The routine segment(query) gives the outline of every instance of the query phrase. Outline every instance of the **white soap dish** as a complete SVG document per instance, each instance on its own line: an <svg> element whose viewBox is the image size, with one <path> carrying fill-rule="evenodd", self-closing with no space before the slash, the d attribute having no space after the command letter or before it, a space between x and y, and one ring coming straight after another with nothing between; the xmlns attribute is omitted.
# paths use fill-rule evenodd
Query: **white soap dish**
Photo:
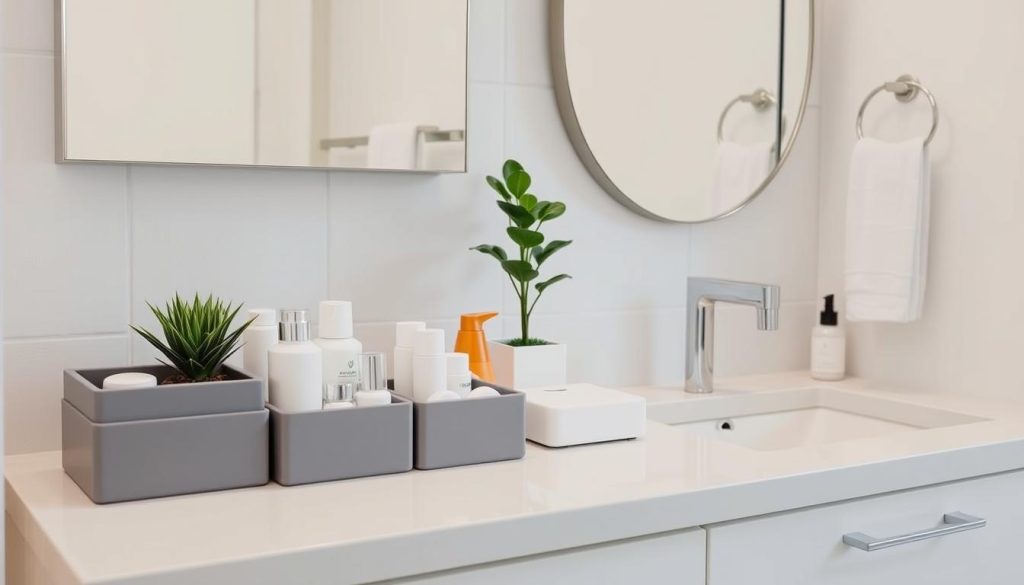
<svg viewBox="0 0 1024 585"><path fill-rule="evenodd" d="M551 447L561 447L636 438L643 436L646 424L646 404L643 398L592 384L571 384L563 386L538 388L523 390L526 395L526 439Z"/></svg>

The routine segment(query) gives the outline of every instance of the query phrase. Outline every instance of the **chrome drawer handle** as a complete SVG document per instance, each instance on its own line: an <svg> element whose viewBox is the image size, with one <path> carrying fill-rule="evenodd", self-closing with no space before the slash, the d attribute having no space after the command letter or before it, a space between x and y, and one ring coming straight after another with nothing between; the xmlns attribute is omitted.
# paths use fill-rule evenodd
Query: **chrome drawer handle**
<svg viewBox="0 0 1024 585"><path fill-rule="evenodd" d="M943 515L943 526L936 528L892 537L878 538L872 537L860 532L845 534L842 539L846 545L865 551L870 552L896 546L984 527L988 523L985 519L976 517L960 512L954 512Z"/></svg>

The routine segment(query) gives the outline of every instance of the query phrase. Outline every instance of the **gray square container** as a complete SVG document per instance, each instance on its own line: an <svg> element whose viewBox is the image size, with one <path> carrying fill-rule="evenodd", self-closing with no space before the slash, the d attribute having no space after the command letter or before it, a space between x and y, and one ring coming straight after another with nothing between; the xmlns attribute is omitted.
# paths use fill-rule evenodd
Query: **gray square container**
<svg viewBox="0 0 1024 585"><path fill-rule="evenodd" d="M101 390L102 378L120 372L147 372L161 379L173 371L165 366L137 366L107 369L65 370L62 409L62 456L64 470L95 503L108 503L260 485L269 480L269 414L262 403L262 381L232 368L224 368L229 380L217 382L169 385L152 388L125 390Z"/></svg>
<svg viewBox="0 0 1024 585"><path fill-rule="evenodd" d="M271 415L272 475L276 482L286 486L405 472L412 470L412 405L410 401L393 394L391 403L387 405L301 412L283 412L268 404Z"/></svg>
<svg viewBox="0 0 1024 585"><path fill-rule="evenodd" d="M501 396L430 403L414 403L414 466L423 470L518 459L525 455L525 394L474 380L474 387L486 385L498 391Z"/></svg>

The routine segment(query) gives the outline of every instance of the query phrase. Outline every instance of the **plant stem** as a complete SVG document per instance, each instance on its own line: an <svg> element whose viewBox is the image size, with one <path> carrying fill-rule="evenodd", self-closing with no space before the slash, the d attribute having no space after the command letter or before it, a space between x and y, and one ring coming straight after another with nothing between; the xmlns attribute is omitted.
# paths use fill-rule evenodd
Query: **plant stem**
<svg viewBox="0 0 1024 585"><path fill-rule="evenodd" d="M521 331L524 346L529 338L529 323L528 300L528 283L522 283L522 287L520 293Z"/></svg>

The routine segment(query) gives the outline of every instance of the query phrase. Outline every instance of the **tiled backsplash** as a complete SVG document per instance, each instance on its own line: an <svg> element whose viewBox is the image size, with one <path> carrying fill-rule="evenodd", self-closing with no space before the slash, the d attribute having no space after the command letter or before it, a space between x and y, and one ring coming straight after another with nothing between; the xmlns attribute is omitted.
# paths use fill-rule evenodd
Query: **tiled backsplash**
<svg viewBox="0 0 1024 585"><path fill-rule="evenodd" d="M151 351L127 331L129 322L152 324L144 301L160 302L175 292L210 291L252 305L314 307L323 297L354 300L359 334L369 349L388 350L392 340L390 321L424 317L454 332L460 312L496 309L514 312L513 294L494 263L467 248L501 238L504 222L482 177L496 173L505 157L519 158L534 175L537 192L566 201L569 213L549 227L552 234L577 241L551 261L551 270L570 272L575 279L554 288L536 310L536 332L569 343L570 378L617 385L683 383L685 277L696 274L778 283L784 290L781 329L773 333L756 332L751 309L721 310L718 354L719 371L729 374L805 367L816 293L818 108L813 103L792 159L768 191L744 211L725 220L692 227L651 222L624 209L596 185L576 158L558 118L547 60L547 3L543 0L471 0L469 170L465 175L419 176L336 172L107 165L54 165L52 1L4 0L4 301L6 432L8 454L57 448L61 368L150 361ZM515 318L494 321L489 336L514 332Z"/></svg>

